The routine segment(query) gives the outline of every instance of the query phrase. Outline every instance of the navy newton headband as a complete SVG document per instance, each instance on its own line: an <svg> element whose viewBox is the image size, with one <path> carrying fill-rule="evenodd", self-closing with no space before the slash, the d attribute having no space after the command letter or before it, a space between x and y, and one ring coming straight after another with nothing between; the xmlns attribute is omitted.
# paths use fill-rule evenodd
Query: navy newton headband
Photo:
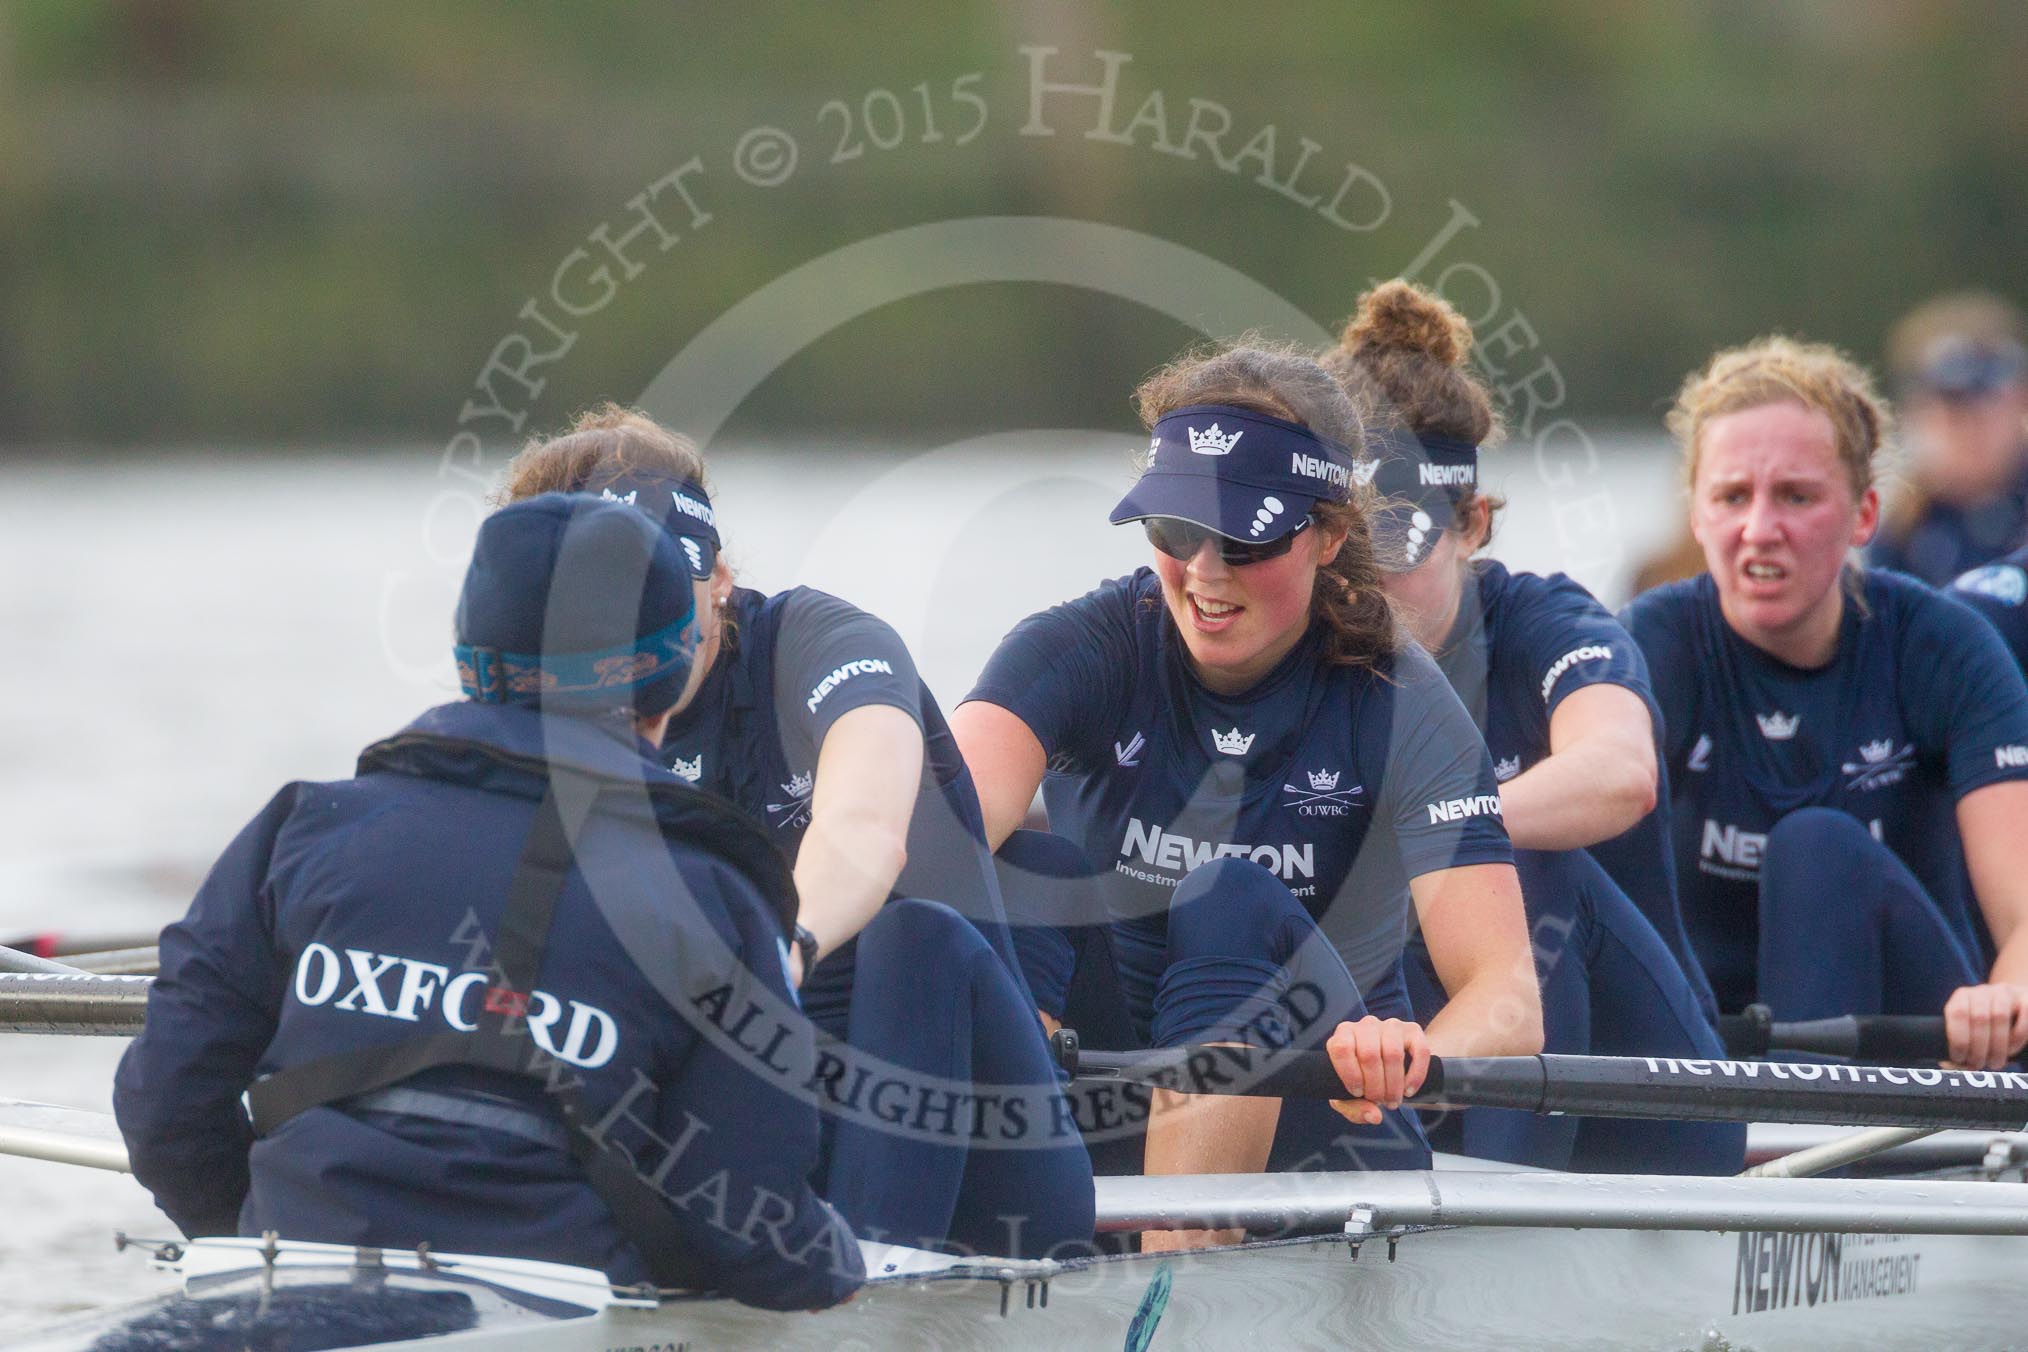
<svg viewBox="0 0 2028 1352"><path fill-rule="evenodd" d="M1350 497L1356 472L1350 451L1293 422L1229 405L1197 405L1166 413L1154 425L1148 469L1109 515L1113 525L1165 516L1193 523L1239 542L1264 543L1282 538L1300 526L1317 500L1343 502Z"/></svg>
<svg viewBox="0 0 2028 1352"><path fill-rule="evenodd" d="M624 474L604 484L597 492L602 499L633 506L661 524L679 542L695 576L701 579L710 577L721 545L713 506L703 488L694 482L649 474Z"/></svg>
<svg viewBox="0 0 2028 1352"><path fill-rule="evenodd" d="M1419 436L1399 427L1373 433L1368 442L1372 458L1360 467L1382 500L1371 524L1377 560L1386 571L1405 572L1425 562L1441 535L1453 523L1456 505L1479 491L1479 447L1475 443L1429 434Z"/></svg>

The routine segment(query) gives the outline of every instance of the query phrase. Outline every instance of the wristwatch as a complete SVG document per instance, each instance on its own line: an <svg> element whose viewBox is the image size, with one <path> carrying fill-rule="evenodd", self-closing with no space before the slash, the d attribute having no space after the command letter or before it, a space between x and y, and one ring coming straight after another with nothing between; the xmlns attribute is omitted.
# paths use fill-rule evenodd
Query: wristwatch
<svg viewBox="0 0 2028 1352"><path fill-rule="evenodd" d="M819 943L815 935L799 922L794 925L793 941L801 957L803 972L806 978L814 968L819 948Z"/></svg>

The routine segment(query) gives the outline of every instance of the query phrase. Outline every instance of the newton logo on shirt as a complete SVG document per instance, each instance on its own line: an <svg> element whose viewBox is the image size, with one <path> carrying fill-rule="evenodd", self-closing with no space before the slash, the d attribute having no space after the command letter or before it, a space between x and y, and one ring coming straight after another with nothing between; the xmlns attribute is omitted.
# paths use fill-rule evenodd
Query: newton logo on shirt
<svg viewBox="0 0 2028 1352"><path fill-rule="evenodd" d="M813 713L829 694L840 685L855 676L871 673L895 674L891 663L881 659L856 659L843 664L824 677L812 691L806 701L807 711Z"/></svg>
<svg viewBox="0 0 2028 1352"><path fill-rule="evenodd" d="M1481 794L1426 804L1430 823L1451 822L1484 815L1502 816L1501 801L1497 794Z"/></svg>
<svg viewBox="0 0 2028 1352"><path fill-rule="evenodd" d="M1546 702L1557 683L1572 667L1582 662L1611 659L1612 649L1605 645L1584 645L1566 653L1556 660L1547 670L1541 683L1541 696Z"/></svg>

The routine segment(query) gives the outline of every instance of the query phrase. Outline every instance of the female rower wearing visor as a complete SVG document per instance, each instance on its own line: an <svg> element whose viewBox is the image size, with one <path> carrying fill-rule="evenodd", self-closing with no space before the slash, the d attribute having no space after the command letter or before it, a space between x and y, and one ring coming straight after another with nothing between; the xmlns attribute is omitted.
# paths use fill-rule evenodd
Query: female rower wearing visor
<svg viewBox="0 0 2028 1352"><path fill-rule="evenodd" d="M1540 1008L1492 764L1469 717L1429 657L1398 631L1371 554L1370 495L1355 471L1362 424L1351 401L1312 359L1292 351L1237 346L1176 361L1137 390L1138 411L1153 434L1146 468L1110 519L1143 525L1154 551L1151 565L1023 621L1002 643L952 725L976 778L990 842L1008 840L1041 787L1051 826L1090 860L1134 1033L1144 1042L1328 1046L1358 1101L1340 1106L1353 1128L1308 1104L1247 1097L1186 1099L1158 1090L1146 1131L1145 1170L1153 1175L1280 1168L1427 1167L1428 1145L1403 1097L1420 1086L1430 1054L1526 1053L1540 1049ZM1451 1002L1426 1030L1412 1019L1400 964L1411 898ZM1045 954L1029 968L1045 1014L1061 1015L1068 973ZM1143 1249L1217 1242L1225 1231L1144 1235Z"/></svg>
<svg viewBox="0 0 2028 1352"><path fill-rule="evenodd" d="M1487 739L1527 910L1543 996L1546 1046L1550 1052L1721 1057L1708 994L1677 915L1664 822L1653 813L1667 786L1658 774L1655 713L1646 663L1629 635L1589 592L1567 577L1514 572L1478 554L1489 541L1500 502L1480 489L1480 448L1501 430L1489 394L1465 363L1472 331L1449 303L1397 280L1367 293L1339 342L1319 358L1384 429L1369 442L1379 462L1373 484L1384 502L1373 528L1384 585L1415 637L1435 658ZM1560 1169L1733 1173L1741 1167L1745 1129L1735 1124L1627 1122L1529 1114L1495 1109L1462 1113L1461 1145L1468 1154ZM1445 1001L1420 943L1411 943L1408 976L1416 1011L1426 1019ZM1647 903L1639 909L1587 848L1606 847L1631 864L1622 874Z"/></svg>
<svg viewBox="0 0 2028 1352"><path fill-rule="evenodd" d="M1079 1140L1048 1132L1059 1117L1057 1079L1014 951L969 776L941 713L900 638L886 623L833 596L804 586L770 596L733 584L698 448L641 414L611 406L582 417L565 435L531 445L508 467L508 500L556 491L601 493L659 519L708 588L696 661L704 672L694 700L668 723L661 758L676 774L743 807L793 860L800 921L789 962L805 1013L823 1031L859 1057L816 1081L826 1118L823 1192L860 1234L932 1247L945 1238L969 1252L1036 1257L1065 1242L1087 1243L1094 1228L1090 1162ZM949 1106L975 1082L1033 1095L1007 1114ZM867 1091L868 1078L912 1085L910 1095Z"/></svg>
<svg viewBox="0 0 2028 1352"><path fill-rule="evenodd" d="M1854 565L1849 552L1867 544L1878 526L1877 460L1888 437L1889 416L1867 373L1833 348L1771 337L1720 353L1685 381L1667 421L1684 450L1693 528L1709 572L1637 597L1621 617L1646 654L1666 726L1673 834L1683 917L1723 1008L1763 1000L1782 1020L1875 1013L1944 1014L1953 1062L1978 1069L2004 1065L2028 1036L2028 690L1993 629L1957 601L1901 574Z"/></svg>

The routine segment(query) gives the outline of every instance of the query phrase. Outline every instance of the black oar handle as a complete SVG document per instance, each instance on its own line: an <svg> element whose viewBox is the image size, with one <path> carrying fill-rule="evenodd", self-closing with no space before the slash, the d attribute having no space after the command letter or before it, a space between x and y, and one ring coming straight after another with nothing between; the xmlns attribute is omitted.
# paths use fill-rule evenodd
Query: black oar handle
<svg viewBox="0 0 2028 1352"><path fill-rule="evenodd" d="M2028 1074L1883 1066L1666 1058L1541 1055L1509 1057L1432 1057L1424 1086L1407 1100L1416 1106L1509 1108L1530 1112L1673 1120L1746 1121L2017 1130L2028 1124ZM1076 1078L1132 1081L1186 1093L1341 1099L1349 1095L1325 1052L1197 1045L1130 1053L1080 1051L1073 1033L1052 1039L1059 1061Z"/></svg>
<svg viewBox="0 0 2028 1352"><path fill-rule="evenodd" d="M1754 1004L1740 1014L1720 1017L1719 1030L1729 1055L1737 1057L1762 1057L1776 1050L1888 1063L1933 1063L1949 1058L1948 1039L1942 1017L1894 1015L1848 1016L1800 1022L1775 1022L1766 1005Z"/></svg>

